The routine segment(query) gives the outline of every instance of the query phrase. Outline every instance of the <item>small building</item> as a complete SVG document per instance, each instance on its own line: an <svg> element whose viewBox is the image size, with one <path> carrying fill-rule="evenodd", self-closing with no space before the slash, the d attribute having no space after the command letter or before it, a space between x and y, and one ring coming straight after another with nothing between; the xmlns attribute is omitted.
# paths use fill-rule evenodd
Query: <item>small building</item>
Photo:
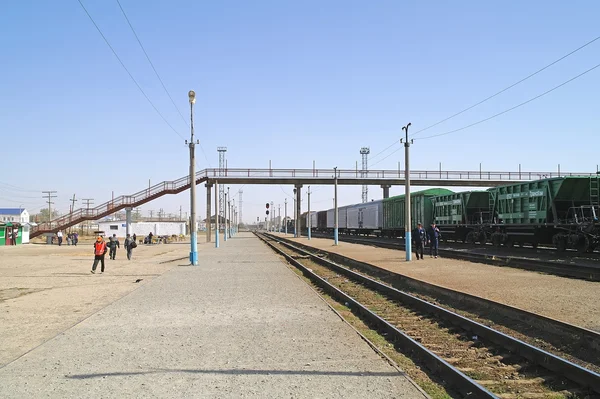
<svg viewBox="0 0 600 399"><path fill-rule="evenodd" d="M12 245L12 239L15 231L17 235L16 244L22 244L29 243L30 215L26 209L20 207L18 208L0 208L0 245Z"/></svg>
<svg viewBox="0 0 600 399"><path fill-rule="evenodd" d="M30 222L30 216L27 210L23 208L0 208L0 222L4 222L4 223L8 222L24 224Z"/></svg>
<svg viewBox="0 0 600 399"><path fill-rule="evenodd" d="M186 235L186 222L182 221L147 221L143 222L132 222L130 226L130 234L134 234L141 238L147 236L151 231L154 236ZM108 238L114 234L118 237L126 237L126 220L120 220L118 221L98 221L98 230L104 231Z"/></svg>

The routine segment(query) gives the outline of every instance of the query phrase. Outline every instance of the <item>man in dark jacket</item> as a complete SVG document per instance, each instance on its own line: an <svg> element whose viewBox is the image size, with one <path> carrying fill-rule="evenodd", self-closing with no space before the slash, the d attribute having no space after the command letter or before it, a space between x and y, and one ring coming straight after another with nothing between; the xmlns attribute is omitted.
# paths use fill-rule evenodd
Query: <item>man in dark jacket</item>
<svg viewBox="0 0 600 399"><path fill-rule="evenodd" d="M441 237L440 231L435 224L436 223L432 223L430 228L427 233L427 238L430 248L430 256L433 257L437 258L438 256L438 251L439 241L440 235Z"/></svg>
<svg viewBox="0 0 600 399"><path fill-rule="evenodd" d="M135 240L134 239L130 237L130 234L127 234L124 244L127 254L127 259L131 261L132 251L134 247L133 245L135 242Z"/></svg>
<svg viewBox="0 0 600 399"><path fill-rule="evenodd" d="M427 234L421 223L418 223L417 227L413 233L414 243L415 241L415 246L414 246L417 259L418 261L420 253L420 259L423 259L424 246L427 239Z"/></svg>
<svg viewBox="0 0 600 399"><path fill-rule="evenodd" d="M108 246L110 250L109 255L110 259L115 260L117 248L120 248L120 243L117 238L115 233L113 235L109 240Z"/></svg>

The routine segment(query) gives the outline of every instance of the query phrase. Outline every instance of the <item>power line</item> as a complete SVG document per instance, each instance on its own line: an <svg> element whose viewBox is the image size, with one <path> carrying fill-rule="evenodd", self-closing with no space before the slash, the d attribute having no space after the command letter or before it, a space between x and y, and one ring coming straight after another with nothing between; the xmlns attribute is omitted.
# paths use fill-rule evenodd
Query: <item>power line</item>
<svg viewBox="0 0 600 399"><path fill-rule="evenodd" d="M600 35L592 40L572 51L540 69L524 78L499 91L492 95L480 101L475 104L456 113L442 120L424 128L414 133L412 136L414 136L422 132L438 125L474 108L514 87L523 82L545 70L568 57L591 44L600 39Z"/></svg>
<svg viewBox="0 0 600 399"><path fill-rule="evenodd" d="M469 107L422 129L412 134L412 137L422 132L438 125L466 112L503 93L512 88L536 75L554 65L579 51L600 39L600 35L590 41L575 49L563 56L557 59L549 64L518 81ZM396 141L390 145L370 159L373 160L400 142ZM383 159L385 159L398 151L394 151ZM382 162L381 160L376 163Z"/></svg>
<svg viewBox="0 0 600 399"><path fill-rule="evenodd" d="M189 124L176 104L173 99L156 69L137 34L123 8L118 0L116 0L128 24L138 43L146 57L156 76L160 82L165 92L169 98L171 102L179 114L185 125L189 128ZM206 160L209 166L212 167L201 144L199 144L202 151Z"/></svg>
<svg viewBox="0 0 600 399"><path fill-rule="evenodd" d="M593 67L558 85L530 99L510 108L489 117L468 125L463 127L446 132L425 137L420 138L423 139L427 139L441 136L446 135L460 131L464 130L471 127L485 122L502 115L520 107L546 95L563 86L594 70L600 67L600 63Z"/></svg>
<svg viewBox="0 0 600 399"><path fill-rule="evenodd" d="M36 190L26 189L16 186L7 183L1 182L0 181L0 185L3 185L9 187L4 189L12 191L33 192L37 193L41 190ZM39 197L34 197L37 198Z"/></svg>
<svg viewBox="0 0 600 399"><path fill-rule="evenodd" d="M119 57L114 49L104 35L81 1L82 0L78 0L79 3L106 43L121 65L125 70L129 76L146 99L156 112L171 129L175 133L183 140L185 140L178 131L174 129L172 125L168 122L149 98L141 87Z"/></svg>

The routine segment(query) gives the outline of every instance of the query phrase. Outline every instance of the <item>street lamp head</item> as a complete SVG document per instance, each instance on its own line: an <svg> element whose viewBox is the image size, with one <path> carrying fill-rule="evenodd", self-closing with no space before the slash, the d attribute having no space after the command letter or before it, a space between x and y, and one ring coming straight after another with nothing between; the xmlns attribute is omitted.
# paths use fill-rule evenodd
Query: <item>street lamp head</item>
<svg viewBox="0 0 600 399"><path fill-rule="evenodd" d="M189 98L189 100L190 104L194 104L195 102L195 91L191 90L190 90L188 94Z"/></svg>

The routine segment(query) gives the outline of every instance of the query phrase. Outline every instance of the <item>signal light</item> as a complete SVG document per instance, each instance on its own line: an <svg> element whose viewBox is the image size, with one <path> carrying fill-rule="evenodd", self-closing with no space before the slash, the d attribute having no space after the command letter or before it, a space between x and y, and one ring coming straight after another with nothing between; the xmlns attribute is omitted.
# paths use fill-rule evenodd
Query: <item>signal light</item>
<svg viewBox="0 0 600 399"><path fill-rule="evenodd" d="M267 209L266 211L266 215L269 215L269 211Z"/></svg>
<svg viewBox="0 0 600 399"><path fill-rule="evenodd" d="M266 203L266 209L269 209L269 203Z"/></svg>

